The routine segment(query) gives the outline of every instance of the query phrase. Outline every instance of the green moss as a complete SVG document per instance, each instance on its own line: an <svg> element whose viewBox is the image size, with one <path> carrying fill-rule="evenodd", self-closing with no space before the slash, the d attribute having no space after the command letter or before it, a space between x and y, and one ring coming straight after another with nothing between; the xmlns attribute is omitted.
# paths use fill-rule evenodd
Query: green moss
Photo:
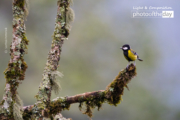
<svg viewBox="0 0 180 120"><path fill-rule="evenodd" d="M15 1L14 6L17 6L21 8L24 8L25 2L25 0L16 0L16 3Z"/></svg>
<svg viewBox="0 0 180 120"><path fill-rule="evenodd" d="M1 105L3 105L5 101L4 99L3 99L0 104Z"/></svg>
<svg viewBox="0 0 180 120"><path fill-rule="evenodd" d="M70 104L66 102L66 98L60 98L56 99L56 101L52 101L50 104L50 114L55 114L59 113L63 110L69 110L70 106Z"/></svg>
<svg viewBox="0 0 180 120"><path fill-rule="evenodd" d="M58 3L58 5L60 8L58 12L57 18L56 19L56 23L55 30L53 35L53 39L58 40L67 39L68 35L69 37L70 26L70 22L74 20L74 13L72 9L70 8L69 7L69 6L72 1L70 0L68 0L65 2L61 0L59 0Z"/></svg>
<svg viewBox="0 0 180 120"><path fill-rule="evenodd" d="M132 78L133 77L136 75L136 67L132 64L130 65L129 65L128 69L125 69L120 72L119 73L118 75L113 81L106 89L106 94L107 102L111 105L117 106L117 104L119 104L122 99L122 96L124 91L124 87L128 88L127 83L128 85L128 83Z"/></svg>
<svg viewBox="0 0 180 120"><path fill-rule="evenodd" d="M25 45L28 45L29 41L26 36L25 33L22 33L22 40ZM27 46L26 46L27 47ZM27 48L26 49L27 49Z"/></svg>
<svg viewBox="0 0 180 120"><path fill-rule="evenodd" d="M92 115L92 110L94 106L91 106L89 103L91 102L87 101L85 102L86 106L86 111L82 114L85 114L89 116L91 119Z"/></svg>
<svg viewBox="0 0 180 120"><path fill-rule="evenodd" d="M22 3L18 3L20 4L14 4L13 9L13 28L14 26L14 25L18 23L19 23L18 20L20 19L24 20L25 15L24 17L25 14L23 6L22 8ZM18 1L20 0L16 0ZM15 24L14 24L14 23L15 23Z"/></svg>
<svg viewBox="0 0 180 120"><path fill-rule="evenodd" d="M89 116L91 119L92 115L92 110L97 107L98 110L101 110L99 109L103 106L102 105L106 100L105 96L105 92L99 92L98 94L94 96L88 96L90 97L86 98L86 101L82 102L83 97L79 99L79 110L83 112L83 114L85 114ZM85 104L86 110L84 111L82 111L82 105Z"/></svg>
<svg viewBox="0 0 180 120"><path fill-rule="evenodd" d="M30 116L32 116L32 112L28 112L24 111L23 114L23 118L24 120L28 120L33 117Z"/></svg>
<svg viewBox="0 0 180 120"><path fill-rule="evenodd" d="M26 75L24 75L27 68L27 65L25 61L21 58L19 61L20 62L14 63L10 63L8 64L8 68L4 71L5 77L7 80L7 82L13 81L13 80L18 78L20 80L24 80L24 76Z"/></svg>
<svg viewBox="0 0 180 120"><path fill-rule="evenodd" d="M19 87L19 81L17 81L17 79L19 80L23 80L25 75L24 76L27 66L25 62L24 62L22 58L20 58L20 60L18 62L14 63L10 63L9 62L8 67L4 72L6 80L7 83L10 84L10 89L11 95L9 97L11 96L13 101L16 101L17 99L17 95L16 97L17 93L17 90L16 92L18 85ZM12 107L13 105L12 103L11 107L14 108Z"/></svg>
<svg viewBox="0 0 180 120"><path fill-rule="evenodd" d="M79 98L79 108L83 113L84 114L88 115L91 119L92 115L92 110L97 107L99 111L102 106L102 104L106 102L111 105L117 106L122 100L123 90L124 92L124 87L128 88L127 85L127 84L136 74L136 69L134 65L132 63L128 68L127 70L125 69L119 72L118 76L110 83L104 92L99 92L99 95L97 96L90 96L83 102L81 101L85 100L83 98ZM86 110L84 111L82 111L82 105L85 104Z"/></svg>
<svg viewBox="0 0 180 120"><path fill-rule="evenodd" d="M16 16L18 16L18 14L23 14L23 16L21 16L21 17L27 17L28 13L29 13L28 10L29 8L28 0L15 0L15 2L14 2L14 7L15 9L20 8L20 10L18 9L17 13L16 13ZM13 14L14 15L14 14ZM19 17L20 17L20 16Z"/></svg>

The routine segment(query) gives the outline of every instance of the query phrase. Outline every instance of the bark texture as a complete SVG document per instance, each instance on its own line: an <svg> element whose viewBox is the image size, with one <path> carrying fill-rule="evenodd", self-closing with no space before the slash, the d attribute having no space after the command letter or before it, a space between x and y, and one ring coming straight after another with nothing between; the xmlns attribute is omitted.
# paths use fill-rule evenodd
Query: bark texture
<svg viewBox="0 0 180 120"><path fill-rule="evenodd" d="M24 80L25 74L26 68L27 70L27 65L23 58L24 55L27 51L27 46L29 41L28 41L26 37L25 30L26 30L24 22L26 18L25 18L27 14L27 0L13 0L13 8L12 6L13 12L13 37L12 42L10 48L10 57L11 57L7 68L4 72L6 80L6 83L5 90L2 102L0 104L1 105L0 110L1 111L0 113L3 113L4 117L1 118L2 114L0 115L0 119L6 119L4 118L20 120L22 119L22 114L20 110L21 110L22 103L19 96L18 97L17 89L22 80Z"/></svg>

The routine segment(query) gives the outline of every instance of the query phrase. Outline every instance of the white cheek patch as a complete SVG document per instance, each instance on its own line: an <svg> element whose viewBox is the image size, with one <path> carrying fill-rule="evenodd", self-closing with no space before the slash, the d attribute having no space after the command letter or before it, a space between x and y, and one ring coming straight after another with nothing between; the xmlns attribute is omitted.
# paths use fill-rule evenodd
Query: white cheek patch
<svg viewBox="0 0 180 120"><path fill-rule="evenodd" d="M127 47L123 47L123 50L127 50L128 48Z"/></svg>

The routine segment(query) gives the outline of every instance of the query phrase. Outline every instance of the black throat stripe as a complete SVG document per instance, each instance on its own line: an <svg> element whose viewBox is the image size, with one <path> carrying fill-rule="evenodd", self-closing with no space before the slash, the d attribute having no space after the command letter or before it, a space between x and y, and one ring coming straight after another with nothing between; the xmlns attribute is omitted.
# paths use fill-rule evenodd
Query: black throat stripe
<svg viewBox="0 0 180 120"><path fill-rule="evenodd" d="M123 51L124 55L127 59L128 61L132 61L128 56L128 51Z"/></svg>

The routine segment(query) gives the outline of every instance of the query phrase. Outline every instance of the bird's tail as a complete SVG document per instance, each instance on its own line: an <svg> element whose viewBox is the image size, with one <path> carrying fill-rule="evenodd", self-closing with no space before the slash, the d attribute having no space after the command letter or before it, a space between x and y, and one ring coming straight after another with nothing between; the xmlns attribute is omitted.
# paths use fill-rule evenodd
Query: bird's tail
<svg viewBox="0 0 180 120"><path fill-rule="evenodd" d="M144 61L142 59L138 58L136 58L140 61Z"/></svg>

